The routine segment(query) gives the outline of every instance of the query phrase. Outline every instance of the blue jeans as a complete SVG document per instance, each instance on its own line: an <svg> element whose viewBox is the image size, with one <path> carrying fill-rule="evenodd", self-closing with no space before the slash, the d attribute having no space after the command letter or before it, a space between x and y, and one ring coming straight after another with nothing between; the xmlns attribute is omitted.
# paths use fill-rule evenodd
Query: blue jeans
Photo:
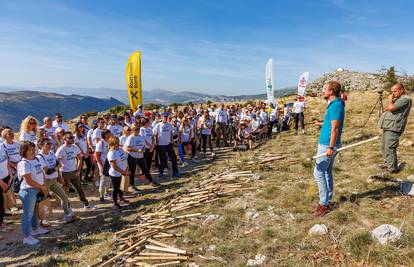
<svg viewBox="0 0 414 267"><path fill-rule="evenodd" d="M316 162L314 170L314 176L317 182L319 191L319 204L326 206L332 202L333 192L334 187L333 178L333 167L334 161L336 154L332 155L334 156L328 157L324 157L316 159ZM327 152L329 146L319 144L318 146L317 155L323 154ZM334 146L334 150L337 150L339 147Z"/></svg>
<svg viewBox="0 0 414 267"><path fill-rule="evenodd" d="M39 224L39 220L38 215L36 209L36 205L37 195L39 192L39 190L34 188L28 188L26 189L20 189L19 194L19 196L22 202L23 208L22 224L23 236L26 238L30 236L31 232L31 227L34 231L38 228Z"/></svg>

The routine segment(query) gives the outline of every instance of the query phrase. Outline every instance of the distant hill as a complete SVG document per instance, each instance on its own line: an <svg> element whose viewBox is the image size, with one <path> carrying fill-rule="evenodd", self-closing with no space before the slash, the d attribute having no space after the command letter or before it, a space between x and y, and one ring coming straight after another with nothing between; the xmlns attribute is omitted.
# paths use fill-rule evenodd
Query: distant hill
<svg viewBox="0 0 414 267"><path fill-rule="evenodd" d="M60 112L66 118L71 118L88 111L101 111L106 110L114 106L123 104L121 102L113 98L102 99L88 96L72 95L64 95L52 93L33 91L15 91L17 92L4 93L0 93L0 124L11 126L15 131L19 130L20 123L27 115L31 115L40 120L46 116L53 116L55 112Z"/></svg>
<svg viewBox="0 0 414 267"><path fill-rule="evenodd" d="M187 91L177 92L161 89L152 89L154 90L143 91L143 98L145 103L154 103L166 105L173 103L186 103L190 102L197 103L210 101L217 102L221 102L238 101L252 99L266 99L266 94L232 96L218 95L213 95ZM126 90L113 89L107 88L76 88L66 87L62 88L40 87L34 88L22 88L25 90L30 90L62 94L68 94L85 95L105 98L110 97L115 98L124 103L127 104L129 103L128 95ZM278 97L293 93L297 89L294 87L289 87L275 90L275 95ZM4 86L0 86L0 92L11 92L19 90L18 88Z"/></svg>

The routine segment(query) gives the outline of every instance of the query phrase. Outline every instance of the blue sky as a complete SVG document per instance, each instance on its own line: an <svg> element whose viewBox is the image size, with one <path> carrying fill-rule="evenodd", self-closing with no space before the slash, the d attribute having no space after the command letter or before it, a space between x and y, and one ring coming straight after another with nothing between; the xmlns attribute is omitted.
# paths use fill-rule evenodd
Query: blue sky
<svg viewBox="0 0 414 267"><path fill-rule="evenodd" d="M159 88L177 91L188 90L216 94L256 94L265 92L264 67L267 59L272 56L275 61L275 87L279 88L296 84L301 72L310 71L312 79L340 67L362 71L377 71L383 66L396 66L398 70L414 74L413 31L414 19L412 15L414 1L349 1L345 0L307 1L251 1L220 0L172 1L168 0L134 1L11 1L1 0L0 5L0 85L32 87L43 86L92 88L92 87L125 88L125 64L130 53L138 48L142 51L143 83L144 90Z"/></svg>

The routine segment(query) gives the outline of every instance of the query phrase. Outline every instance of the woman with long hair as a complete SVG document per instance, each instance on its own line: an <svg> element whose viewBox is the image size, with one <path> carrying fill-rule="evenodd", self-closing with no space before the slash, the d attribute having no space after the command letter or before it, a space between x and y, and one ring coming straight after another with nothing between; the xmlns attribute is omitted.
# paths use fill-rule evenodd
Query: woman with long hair
<svg viewBox="0 0 414 267"><path fill-rule="evenodd" d="M149 118L145 117L141 119L142 128L141 126L139 134L144 138L145 149L144 152L144 157L147 168L150 172L151 169L152 161L154 153L155 147L154 137L151 125L151 122Z"/></svg>
<svg viewBox="0 0 414 267"><path fill-rule="evenodd" d="M122 176L129 176L128 166L127 155L123 149L120 145L119 138L115 137L111 137L109 141L109 151L107 156L110 166L109 173L113 186L113 190L112 195L115 208L119 209L121 208L120 204L129 204L129 201L123 198L123 192L120 187ZM119 201L117 200L119 196Z"/></svg>
<svg viewBox="0 0 414 267"><path fill-rule="evenodd" d="M191 141L193 137L193 129L190 124L190 121L188 115L186 115L182 118L179 130L178 145L178 149L181 162L181 167L188 165L185 161L185 155L186 149L192 145Z"/></svg>
<svg viewBox="0 0 414 267"><path fill-rule="evenodd" d="M123 128L121 137L119 139L121 148L125 144L126 140L131 134L131 127L129 126L124 126Z"/></svg>
<svg viewBox="0 0 414 267"><path fill-rule="evenodd" d="M36 139L37 129L39 125L39 123L35 117L31 116L27 116L22 122L20 126L20 135L19 140L22 141L28 141L33 143L36 144Z"/></svg>
<svg viewBox="0 0 414 267"><path fill-rule="evenodd" d="M76 145L80 148L82 156L82 165L81 169L83 169L83 165L85 164L86 166L86 170L84 174L82 179L82 173L80 179L85 182L86 181L92 181L91 177L89 177L89 176L91 172L92 164L91 159L89 153L87 141L87 134L84 123L78 123L75 125L75 129L74 140Z"/></svg>
<svg viewBox="0 0 414 267"><path fill-rule="evenodd" d="M39 225L39 219L35 208L38 195L39 192L46 196L48 195L48 191L47 186L44 185L44 174L41 162L35 157L36 152L36 148L35 144L29 141L22 141L20 147L20 154L22 159L18 164L18 176L21 181L19 196L22 202L23 208L22 224L23 234L23 244L36 245L40 241L33 236L45 234L49 232L49 230L40 226Z"/></svg>
<svg viewBox="0 0 414 267"><path fill-rule="evenodd" d="M99 183L99 190L100 202L105 202L105 193L107 190L106 182L107 182L109 174L108 175L109 167L109 163L107 159L107 155L109 151L109 147L108 143L110 138L112 136L110 131L106 129L104 129L101 133L101 138L99 142L97 143L95 151L95 157L99 170L99 174L100 178Z"/></svg>

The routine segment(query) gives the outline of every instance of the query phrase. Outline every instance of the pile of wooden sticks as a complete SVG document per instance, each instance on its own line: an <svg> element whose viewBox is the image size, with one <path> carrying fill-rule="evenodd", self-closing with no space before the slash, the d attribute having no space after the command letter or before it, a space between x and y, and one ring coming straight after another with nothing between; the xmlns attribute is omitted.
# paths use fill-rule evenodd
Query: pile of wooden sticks
<svg viewBox="0 0 414 267"><path fill-rule="evenodd" d="M164 242L165 239L182 236L175 231L188 223L190 218L203 217L203 213L196 213L180 215L179 213L197 208L225 197L230 197L233 193L245 190L257 189L249 186L250 180L258 178L250 171L238 171L231 169L208 178L198 183L194 188L185 190L162 206L155 210L139 216L137 219L138 223L129 226L125 229L115 233L114 242L118 249L118 253L113 257L101 264L100 266L114 266L116 262L129 266L172 266L187 262L192 255L191 252L178 248Z"/></svg>

